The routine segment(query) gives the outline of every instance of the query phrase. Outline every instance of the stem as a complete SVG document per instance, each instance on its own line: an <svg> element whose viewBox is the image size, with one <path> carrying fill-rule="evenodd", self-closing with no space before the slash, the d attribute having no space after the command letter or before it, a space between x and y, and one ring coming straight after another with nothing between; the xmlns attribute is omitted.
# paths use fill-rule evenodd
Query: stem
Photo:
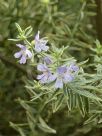
<svg viewBox="0 0 102 136"><path fill-rule="evenodd" d="M12 66L21 71L27 76L29 75L28 71L23 67L18 64L14 63L11 59L4 58L6 57L4 56L0 53L0 60L5 63L10 65L11 66ZM33 79L36 80L37 80L35 76L35 75L32 74ZM11 60L11 61L10 62L10 60ZM31 74L30 73L30 75L31 75Z"/></svg>
<svg viewBox="0 0 102 136"><path fill-rule="evenodd" d="M98 38L100 41L101 43L102 41L102 0L95 0L97 6L96 13L97 11L96 20L96 28L97 30Z"/></svg>
<svg viewBox="0 0 102 136"><path fill-rule="evenodd" d="M77 32L78 29L82 20L82 14L86 6L86 0L82 5L82 6L78 13L74 27L73 26L71 38L68 44L70 44L68 45L72 44L72 42L76 32Z"/></svg>

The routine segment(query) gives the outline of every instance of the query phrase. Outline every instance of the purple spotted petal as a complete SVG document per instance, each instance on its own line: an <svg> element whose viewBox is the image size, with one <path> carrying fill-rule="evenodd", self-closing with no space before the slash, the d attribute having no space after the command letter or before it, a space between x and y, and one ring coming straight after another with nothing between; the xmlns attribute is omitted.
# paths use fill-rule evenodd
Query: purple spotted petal
<svg viewBox="0 0 102 136"><path fill-rule="evenodd" d="M42 46L46 46L46 45L48 41L49 40L41 39L40 39L40 45Z"/></svg>
<svg viewBox="0 0 102 136"><path fill-rule="evenodd" d="M45 46L40 46L43 51L47 51L49 48L50 47L43 45Z"/></svg>
<svg viewBox="0 0 102 136"><path fill-rule="evenodd" d="M66 66L62 66L57 69L58 74L62 74L66 72L67 71L67 67Z"/></svg>
<svg viewBox="0 0 102 136"><path fill-rule="evenodd" d="M20 58L22 54L22 52L20 51L14 54L15 59L16 58Z"/></svg>
<svg viewBox="0 0 102 136"><path fill-rule="evenodd" d="M22 49L23 49L27 48L25 46L20 44L16 44L16 46Z"/></svg>
<svg viewBox="0 0 102 136"><path fill-rule="evenodd" d="M15 45L21 49L19 52L18 52L14 54L15 59L16 58L20 58L19 63L21 64L25 64L26 63L26 59L29 58L33 57L32 56L32 54L30 50L28 50L26 46L19 44Z"/></svg>
<svg viewBox="0 0 102 136"><path fill-rule="evenodd" d="M79 69L79 67L73 63L73 64L70 65L69 70L72 71L77 72Z"/></svg>
<svg viewBox="0 0 102 136"><path fill-rule="evenodd" d="M47 83L48 76L43 74L44 76L40 79L40 83Z"/></svg>
<svg viewBox="0 0 102 136"><path fill-rule="evenodd" d="M52 64L52 61L50 57L45 57L44 60L45 63L49 65L50 64Z"/></svg>
<svg viewBox="0 0 102 136"><path fill-rule="evenodd" d="M39 53L40 52L43 50L44 51L46 51L50 48L47 46L46 47L46 43L49 41L42 39L44 38L40 39L39 36L39 32L40 34L39 30L35 37L35 51Z"/></svg>
<svg viewBox="0 0 102 136"><path fill-rule="evenodd" d="M39 30L38 32L35 36L35 40L39 40L39 36L40 32Z"/></svg>
<svg viewBox="0 0 102 136"><path fill-rule="evenodd" d="M30 50L26 49L26 53L29 58L32 58L32 54Z"/></svg>
<svg viewBox="0 0 102 136"><path fill-rule="evenodd" d="M70 82L74 79L73 75L69 74L71 73L66 73L63 79L64 83L66 83Z"/></svg>
<svg viewBox="0 0 102 136"><path fill-rule="evenodd" d="M25 64L26 62L26 58L23 54L20 60L20 64Z"/></svg>
<svg viewBox="0 0 102 136"><path fill-rule="evenodd" d="M43 64L38 64L37 69L37 70L41 71L45 71L48 70L47 66Z"/></svg>
<svg viewBox="0 0 102 136"><path fill-rule="evenodd" d="M48 82L53 82L57 77L57 75L55 73L54 75L52 74L51 73L48 79Z"/></svg>
<svg viewBox="0 0 102 136"><path fill-rule="evenodd" d="M40 74L42 75L38 75L37 78L38 80L42 79L45 75L46 74Z"/></svg>
<svg viewBox="0 0 102 136"><path fill-rule="evenodd" d="M35 51L39 53L40 51L41 53L41 49L39 45L37 44L35 44Z"/></svg>
<svg viewBox="0 0 102 136"><path fill-rule="evenodd" d="M62 79L58 78L57 79L55 84L55 88L63 88L63 83Z"/></svg>

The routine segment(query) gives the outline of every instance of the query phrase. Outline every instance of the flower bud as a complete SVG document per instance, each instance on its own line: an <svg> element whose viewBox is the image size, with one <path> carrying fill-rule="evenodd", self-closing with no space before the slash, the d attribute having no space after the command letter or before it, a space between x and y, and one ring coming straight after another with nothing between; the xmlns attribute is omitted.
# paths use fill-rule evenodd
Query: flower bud
<svg viewBox="0 0 102 136"><path fill-rule="evenodd" d="M34 39L31 43L32 47L35 43L35 42Z"/></svg>

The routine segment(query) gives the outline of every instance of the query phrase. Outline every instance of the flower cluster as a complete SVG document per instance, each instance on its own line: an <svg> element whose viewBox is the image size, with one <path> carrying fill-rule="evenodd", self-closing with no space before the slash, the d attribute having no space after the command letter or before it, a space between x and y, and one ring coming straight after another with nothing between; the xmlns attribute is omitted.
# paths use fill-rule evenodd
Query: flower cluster
<svg viewBox="0 0 102 136"><path fill-rule="evenodd" d="M32 54L31 51L26 48L26 46L20 44L16 44L16 46L18 46L21 50L18 52L14 54L15 59L16 58L20 58L20 62L19 60L20 64L25 64L26 63L26 59L29 58L29 59L32 58Z"/></svg>
<svg viewBox="0 0 102 136"><path fill-rule="evenodd" d="M54 88L63 88L63 85L67 83L72 81L74 79L75 75L75 73L79 70L78 66L75 65L75 63L73 63L67 66L68 65L61 65L61 66L59 65L55 66L54 70L52 70L50 66L53 65L54 62L52 58L50 58L48 54L46 54L43 59L43 62L45 63L39 63L37 66L37 70L42 73L41 74L37 76L37 78L41 84L49 83L53 82L53 83L55 82L54 86L56 87ZM26 45L17 44L17 47L21 48L20 49L20 51L14 54L15 59L16 58L20 58L19 63L21 64L25 64L27 59L31 59L33 55L33 51L36 51L34 52L39 53L43 51L45 52L48 51L49 47L46 45L48 41L46 39L42 38L40 40L39 34L40 34L39 30L34 39L34 45L36 46L30 47Z"/></svg>
<svg viewBox="0 0 102 136"><path fill-rule="evenodd" d="M46 51L50 48L47 46L46 45L48 41L43 38L41 40L39 37L39 32L40 34L39 30L35 37L35 51L39 53L39 52L44 51Z"/></svg>
<svg viewBox="0 0 102 136"><path fill-rule="evenodd" d="M19 64L20 63L21 64L25 64L27 59L31 59L32 57L32 52L28 49L27 48L25 45L17 44L17 45L21 50L18 52L14 54L15 59L16 58L20 58ZM41 40L39 37L39 32L40 34L39 30L35 37L34 41L35 43L35 47L33 47L34 50L39 53L42 51L46 51L50 48L47 46L46 45L48 41L43 38Z"/></svg>
<svg viewBox="0 0 102 136"><path fill-rule="evenodd" d="M40 83L49 83L55 81L55 88L63 88L63 85L67 83L72 81L74 78L75 73L79 70L78 65L77 67L74 63L69 66L62 66L58 67L55 73L52 73L48 67L46 66L48 65L42 64L38 64L37 69L38 70L41 72L42 72L42 74L37 76L37 79L40 80Z"/></svg>

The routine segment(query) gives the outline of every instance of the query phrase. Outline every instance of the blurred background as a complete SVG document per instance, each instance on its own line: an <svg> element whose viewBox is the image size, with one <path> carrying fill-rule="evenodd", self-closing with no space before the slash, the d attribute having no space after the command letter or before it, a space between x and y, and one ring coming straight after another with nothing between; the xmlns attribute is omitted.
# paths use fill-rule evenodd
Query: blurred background
<svg viewBox="0 0 102 136"><path fill-rule="evenodd" d="M17 63L13 56L16 51L16 43L7 39L15 39L17 35L17 30L14 23L17 23L24 29L29 26L33 26L33 34L35 35L38 30L40 30L42 36L47 36L50 42L54 43L59 49L63 45L69 45L70 54L75 57L79 61L77 62L83 61L89 58L91 53L90 48L95 47L95 39L99 39L102 43L102 11L101 13L102 7L102 1L100 0L42 0L0 0L0 136L18 136L18 134L11 126L10 128L9 122L11 121L16 123L25 122L26 119L24 110L16 100L19 96L20 98L25 99L29 97L24 87L24 80L26 76L28 78L27 72L30 69L26 65L22 66ZM75 110L68 117L64 111L60 111L53 115L53 116L50 120L52 125L58 132L55 136L102 136L102 127L95 124L92 124L87 126L83 126L83 118ZM87 71L92 71L92 69L88 69ZM38 136L42 136L41 132ZM32 35L32 40L34 37ZM94 60L90 60L90 62Z"/></svg>

